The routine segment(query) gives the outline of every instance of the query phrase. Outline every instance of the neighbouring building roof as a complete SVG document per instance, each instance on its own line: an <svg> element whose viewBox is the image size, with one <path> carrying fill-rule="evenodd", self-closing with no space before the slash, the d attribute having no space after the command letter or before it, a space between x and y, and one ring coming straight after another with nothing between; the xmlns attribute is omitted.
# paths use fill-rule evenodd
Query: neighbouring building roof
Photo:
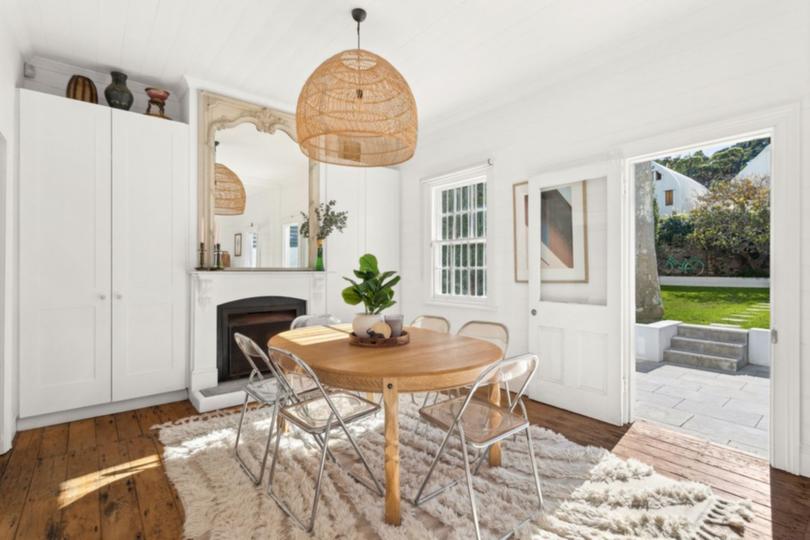
<svg viewBox="0 0 810 540"><path fill-rule="evenodd" d="M734 180L740 180L746 178L770 178L771 172L771 146L769 143L765 148L745 165L745 167L735 176Z"/></svg>

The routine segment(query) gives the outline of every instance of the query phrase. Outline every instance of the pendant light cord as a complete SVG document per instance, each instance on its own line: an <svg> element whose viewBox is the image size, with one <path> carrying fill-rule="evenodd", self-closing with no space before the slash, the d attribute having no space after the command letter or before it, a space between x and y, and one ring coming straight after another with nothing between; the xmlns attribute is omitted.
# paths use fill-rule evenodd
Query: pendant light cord
<svg viewBox="0 0 810 540"><path fill-rule="evenodd" d="M363 95L363 91L361 87L360 58L360 28L361 20L358 19L357 22L357 86L356 95L358 99L362 99Z"/></svg>

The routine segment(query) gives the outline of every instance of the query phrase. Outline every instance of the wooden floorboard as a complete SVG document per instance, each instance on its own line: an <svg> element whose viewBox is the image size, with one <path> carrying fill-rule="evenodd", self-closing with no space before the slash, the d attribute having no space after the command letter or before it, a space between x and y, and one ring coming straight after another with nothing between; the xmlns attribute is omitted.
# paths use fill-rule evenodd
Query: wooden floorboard
<svg viewBox="0 0 810 540"><path fill-rule="evenodd" d="M17 433L12 451L0 456L0 538L142 538L178 538L182 530L183 510L175 490L165 473L161 460L162 447L152 426L196 415L189 401L182 401ZM629 426L617 427L539 403L529 402L527 408L532 422L562 434L574 442L606 448L624 458L632 458L651 465L663 475L705 483L721 496L731 499L748 499L752 501L756 519L746 527L746 538L810 539L810 479L771 469L764 459L642 421Z"/></svg>

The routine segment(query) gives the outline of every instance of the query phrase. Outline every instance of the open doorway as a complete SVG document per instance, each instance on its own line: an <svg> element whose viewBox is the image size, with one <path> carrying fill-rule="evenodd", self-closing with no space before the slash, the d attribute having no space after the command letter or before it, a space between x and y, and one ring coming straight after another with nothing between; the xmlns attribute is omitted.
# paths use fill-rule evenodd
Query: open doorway
<svg viewBox="0 0 810 540"><path fill-rule="evenodd" d="M632 409L635 418L653 422L768 459L771 380L771 298L770 290L772 139L768 133L689 148L645 158L632 163L632 183L635 193L635 344Z"/></svg>

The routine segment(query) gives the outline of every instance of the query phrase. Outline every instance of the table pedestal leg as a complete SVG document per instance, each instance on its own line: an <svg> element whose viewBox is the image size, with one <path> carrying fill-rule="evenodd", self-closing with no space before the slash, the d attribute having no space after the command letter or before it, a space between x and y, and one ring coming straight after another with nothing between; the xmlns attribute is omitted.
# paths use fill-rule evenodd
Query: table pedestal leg
<svg viewBox="0 0 810 540"><path fill-rule="evenodd" d="M501 466L501 448L500 443L496 443L490 447L489 454L489 462L490 466ZM501 399L501 390L499 384L490 385L489 398L489 402L500 407Z"/></svg>
<svg viewBox="0 0 810 540"><path fill-rule="evenodd" d="M401 521L400 508L400 475L398 411L398 394L397 381L393 379L383 379L383 397L385 425L384 465L385 473L385 523L393 525L400 525Z"/></svg>

